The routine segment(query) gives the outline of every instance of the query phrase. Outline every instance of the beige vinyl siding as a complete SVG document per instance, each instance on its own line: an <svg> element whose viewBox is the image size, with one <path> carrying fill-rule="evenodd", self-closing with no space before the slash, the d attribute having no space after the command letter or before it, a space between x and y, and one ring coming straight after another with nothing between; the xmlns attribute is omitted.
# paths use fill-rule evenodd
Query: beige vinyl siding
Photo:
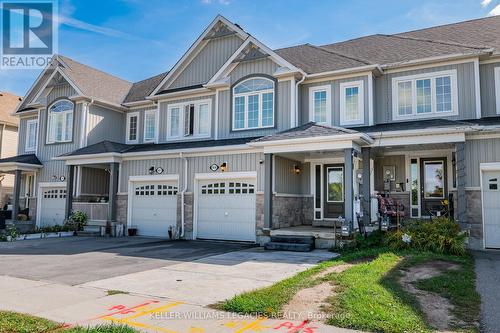
<svg viewBox="0 0 500 333"><path fill-rule="evenodd" d="M229 36L213 39L206 41L202 49L182 71L167 89L170 89L201 84L208 82L212 77L238 48L243 42L239 36L235 35L231 35Z"/></svg>
<svg viewBox="0 0 500 333"><path fill-rule="evenodd" d="M87 145L91 145L106 140L122 143L125 143L125 133L126 119L124 114L95 105L91 105L89 109L87 124L88 133L87 138Z"/></svg>
<svg viewBox="0 0 500 333"><path fill-rule="evenodd" d="M480 187L480 163L489 163L496 162L500 163L500 138L496 138L494 139L484 139L466 140L465 147L465 161L466 183L466 187Z"/></svg>
<svg viewBox="0 0 500 333"><path fill-rule="evenodd" d="M17 154L18 131L16 127L10 126L5 126L0 124L1 145L0 152L0 157L3 158L14 156ZM14 185L14 176L7 174L1 182L1 186L5 188L12 188Z"/></svg>
<svg viewBox="0 0 500 333"><path fill-rule="evenodd" d="M263 185L264 165L259 162L264 159L263 154L257 153L251 153L245 154L225 154L206 156L192 157L188 157L188 183L187 191L192 193L194 184L194 178L196 173L214 173L209 169L212 164L220 165L225 162L228 166L227 172L236 172L257 171L258 175L258 190L263 191ZM152 166L164 168L164 175L175 174L179 175L180 188L183 188L183 183L184 162L179 158L164 158L162 159L127 160L123 162L120 183L120 192L125 193L128 191L128 182L130 176L142 176L149 175L148 169Z"/></svg>
<svg viewBox="0 0 500 333"><path fill-rule="evenodd" d="M441 66L416 70L412 70L384 75L375 79L375 88L376 94L374 95L375 101L374 119L376 124L387 123L394 121L404 121L413 120L410 118L403 120L393 120L392 101L392 79L399 77L450 70L457 70L458 106L459 115L455 116L443 116L443 118L452 119L472 119L476 118L476 101L474 73L474 62L469 62L460 64Z"/></svg>
<svg viewBox="0 0 500 333"><path fill-rule="evenodd" d="M496 94L500 94L500 87L495 87L495 80L494 71L496 67L500 67L500 62L495 63L480 65L480 76L481 98L481 105L482 117L495 116L500 115L500 110L496 110Z"/></svg>
<svg viewBox="0 0 500 333"><path fill-rule="evenodd" d="M310 121L310 101L309 94L310 88L320 86L329 86L331 90L331 119L334 126L340 126L340 101L341 97L340 84L357 81L363 81L364 105L364 124L360 125L342 126L345 127L351 127L367 125L369 124L369 106L368 83L368 75L354 77L338 80L331 80L313 83L300 86L299 93L299 104L300 108L299 117L299 123L304 124Z"/></svg>

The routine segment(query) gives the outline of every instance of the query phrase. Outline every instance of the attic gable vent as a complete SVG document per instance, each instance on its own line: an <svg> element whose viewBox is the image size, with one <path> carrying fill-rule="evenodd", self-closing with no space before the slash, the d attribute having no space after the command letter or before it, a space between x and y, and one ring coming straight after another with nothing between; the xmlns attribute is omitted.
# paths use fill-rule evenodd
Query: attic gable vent
<svg viewBox="0 0 500 333"><path fill-rule="evenodd" d="M234 63L247 61L251 61L268 57L269 55L263 52L256 46L252 44L251 44L243 51L242 51L241 55L234 60L233 61Z"/></svg>
<svg viewBox="0 0 500 333"><path fill-rule="evenodd" d="M212 30L204 39L207 40L224 37L236 34L236 32L228 28L226 25L221 22L217 23Z"/></svg>

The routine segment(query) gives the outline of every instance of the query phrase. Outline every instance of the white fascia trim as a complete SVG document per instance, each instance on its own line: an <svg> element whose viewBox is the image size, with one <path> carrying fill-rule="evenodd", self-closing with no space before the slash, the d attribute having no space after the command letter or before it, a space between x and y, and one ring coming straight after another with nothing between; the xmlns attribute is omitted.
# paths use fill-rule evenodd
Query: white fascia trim
<svg viewBox="0 0 500 333"><path fill-rule="evenodd" d="M152 175L134 176L130 176L129 178L129 182L133 182L152 181L178 181L179 179L179 175L177 174L170 174L166 175Z"/></svg>
<svg viewBox="0 0 500 333"><path fill-rule="evenodd" d="M399 71L404 69L401 68L414 66L424 64L433 64L433 66L441 66L438 64L434 64L433 63L444 61L450 61L455 60L468 59L469 60L464 62L469 62L472 60L469 58L476 58L481 55L490 54L493 49L485 49L484 51L472 54L460 54L462 53L457 54L438 56L418 59L401 62L397 62L383 65L381 67L387 74L392 72L393 68ZM391 69L391 72L387 71Z"/></svg>
<svg viewBox="0 0 500 333"><path fill-rule="evenodd" d="M349 74L349 76L353 76L362 75L358 72L374 71L378 71L379 73L383 73L383 71L379 65L375 64L376 65L370 65L355 67L344 69L329 71L311 74L306 75L306 82L307 84L309 79L318 78L322 78L332 76L344 75Z"/></svg>
<svg viewBox="0 0 500 333"><path fill-rule="evenodd" d="M326 91L326 122L322 123L321 121L316 123L321 124L332 125L332 101L331 97L332 93L332 89L331 85L323 85L317 86L309 87L309 121L315 121L314 112L314 93L320 91Z"/></svg>
<svg viewBox="0 0 500 333"><path fill-rule="evenodd" d="M371 146L373 147L392 146L418 145L427 144L446 143L450 143L465 142L465 132L458 132L456 133L440 134L436 133L430 134L403 135L399 136L385 137L384 136L377 138Z"/></svg>
<svg viewBox="0 0 500 333"><path fill-rule="evenodd" d="M443 134L464 133L469 132L474 130L474 128L467 126L462 127L437 128L406 130L391 131L381 132L370 132L367 134L376 139L382 137L386 138L389 137L402 137L420 135L428 135Z"/></svg>
<svg viewBox="0 0 500 333"><path fill-rule="evenodd" d="M31 110L23 111L20 113L13 113L9 115L14 116L15 116L21 119L26 118L32 117L38 113L39 112L39 108Z"/></svg>
<svg viewBox="0 0 500 333"><path fill-rule="evenodd" d="M500 67L495 67L494 70L495 83L494 85L495 89L496 109L496 114L499 115L500 115Z"/></svg>
<svg viewBox="0 0 500 333"><path fill-rule="evenodd" d="M149 97L146 97L147 100L162 102L175 100L181 98L186 98L204 96L209 96L214 94L214 91L210 89L202 87L203 88L197 88L193 89L174 92L162 94Z"/></svg>
<svg viewBox="0 0 500 333"><path fill-rule="evenodd" d="M149 157L155 158L168 157L178 157L181 152L184 156L188 155L201 156L202 154L205 155L213 155L218 153L222 153L227 154L231 152L238 153L238 154L245 153L256 153L261 151L248 145L231 145L233 146L217 147L205 147L185 149L166 150L152 151L129 153L122 153L123 160L142 159Z"/></svg>
<svg viewBox="0 0 500 333"><path fill-rule="evenodd" d="M130 110L130 109L121 105L116 104L107 102L102 100L95 99L85 96L80 95L76 95L68 98L70 100L74 102L82 101L86 101L93 105L96 105L104 107L112 111L123 113Z"/></svg>
<svg viewBox="0 0 500 333"><path fill-rule="evenodd" d="M476 104L475 102L476 110L476 118L479 119L482 117L481 95L480 82L480 75L479 58L475 58L477 59L474 59L474 68L475 96Z"/></svg>
<svg viewBox="0 0 500 333"><path fill-rule="evenodd" d="M289 145L300 144L319 143L323 142L344 141L353 141L358 140L363 141L368 144L375 142L371 137L363 133L354 133L350 134L345 134L333 135L327 136L313 137L290 139L281 140L258 142L252 142L248 144L255 147L276 146Z"/></svg>
<svg viewBox="0 0 500 333"><path fill-rule="evenodd" d="M21 170L22 171L35 171L44 167L41 165L36 165L23 163L13 162L6 162L0 164L0 171L6 172L11 171Z"/></svg>
<svg viewBox="0 0 500 333"><path fill-rule="evenodd" d="M158 85L148 97L151 97L157 94L159 90L177 71L182 65L202 42L203 42L205 37L218 22L220 21L229 27L239 35L243 40L248 37L247 33L221 15L218 15L203 32L174 66L165 77Z"/></svg>
<svg viewBox="0 0 500 333"><path fill-rule="evenodd" d="M152 105L150 100L146 100L147 99L138 101L123 103L122 105L130 108L137 107L142 107L140 106L146 107Z"/></svg>
<svg viewBox="0 0 500 333"><path fill-rule="evenodd" d="M257 172L255 171L251 171L247 172L229 172L207 173L196 173L194 179L197 180L201 180L222 179L245 179L253 178L253 179L257 178Z"/></svg>
<svg viewBox="0 0 500 333"><path fill-rule="evenodd" d="M340 126L351 125L360 125L364 124L365 118L365 107L364 103L365 95L364 85L364 81L360 80L358 81L344 82L340 83ZM345 94L346 88L350 88L352 87L358 87L358 106L360 113L360 119L349 121L345 121L345 99L346 95Z"/></svg>
<svg viewBox="0 0 500 333"><path fill-rule="evenodd" d="M498 162L493 162L489 163L480 163L480 170L483 171L493 171L500 170L500 163Z"/></svg>
<svg viewBox="0 0 500 333"><path fill-rule="evenodd" d="M293 145L273 145L264 147L264 154L270 153L274 154L281 153L301 152L320 151L330 151L341 150L349 148L353 148L357 150L360 150L357 144L351 140L344 140L340 141L327 142L305 143L296 143Z"/></svg>
<svg viewBox="0 0 500 333"><path fill-rule="evenodd" d="M62 156L54 157L50 160L57 160L66 161L66 165L78 165L91 164L106 163L121 162L121 153L101 153L99 154L76 155L74 156Z"/></svg>

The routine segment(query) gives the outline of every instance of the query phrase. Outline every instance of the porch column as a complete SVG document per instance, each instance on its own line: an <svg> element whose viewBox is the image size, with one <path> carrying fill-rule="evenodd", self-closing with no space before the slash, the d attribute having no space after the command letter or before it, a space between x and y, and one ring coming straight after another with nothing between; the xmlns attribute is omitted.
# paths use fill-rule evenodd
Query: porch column
<svg viewBox="0 0 500 333"><path fill-rule="evenodd" d="M362 147L362 163L363 167L362 180L362 202L361 200L363 215L363 223L365 227L371 222L371 171L370 167L371 155L371 147Z"/></svg>
<svg viewBox="0 0 500 333"><path fill-rule="evenodd" d="M465 143L461 142L456 144L456 172L457 180L456 178L457 192L457 216L458 222L462 224L466 222L467 210L466 203L465 180L466 173L465 166Z"/></svg>
<svg viewBox="0 0 500 333"><path fill-rule="evenodd" d="M344 152L344 157L345 187L344 210L345 221L350 224L349 225L353 226L353 203L354 199L353 192L353 148L347 148Z"/></svg>
<svg viewBox="0 0 500 333"><path fill-rule="evenodd" d="M17 217L19 213L20 203L19 204L20 199L21 183L22 171L20 170L16 170L15 173L15 177L13 193L13 203L12 220L17 220Z"/></svg>
<svg viewBox="0 0 500 333"><path fill-rule="evenodd" d="M109 193L108 208L108 217L106 225L106 233L111 235L111 223L116 221L116 197L118 190L118 174L119 164L115 162L116 163L110 163L109 169L110 169Z"/></svg>
<svg viewBox="0 0 500 333"><path fill-rule="evenodd" d="M272 208L273 184L272 174L273 166L273 154L265 154L264 165L265 169L264 184L264 228L268 229L272 229L272 220L273 212Z"/></svg>
<svg viewBox="0 0 500 333"><path fill-rule="evenodd" d="M73 208L72 209L73 199L73 192L74 172L74 168L76 168L72 165L69 165L67 168L68 171L66 193L66 201L65 212L65 216L67 219L71 215Z"/></svg>

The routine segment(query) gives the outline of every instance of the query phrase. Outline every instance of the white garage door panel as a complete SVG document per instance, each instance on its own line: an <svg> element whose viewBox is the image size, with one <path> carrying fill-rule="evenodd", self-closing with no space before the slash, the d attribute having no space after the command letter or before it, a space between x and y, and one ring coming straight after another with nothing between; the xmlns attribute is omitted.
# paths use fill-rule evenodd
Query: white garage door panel
<svg viewBox="0 0 500 333"><path fill-rule="evenodd" d="M198 196L197 229L197 238L246 241L255 241L255 184L253 180L234 180L203 181L199 183Z"/></svg>
<svg viewBox="0 0 500 333"><path fill-rule="evenodd" d="M134 182L132 194L131 225L137 226L138 235L145 236L168 238L168 230L170 226L175 227L177 218L177 196L178 188L176 183L172 182Z"/></svg>
<svg viewBox="0 0 500 333"><path fill-rule="evenodd" d="M60 225L64 224L64 220L66 199L66 188L44 188L42 190L41 209L40 226L47 226Z"/></svg>
<svg viewBox="0 0 500 333"><path fill-rule="evenodd" d="M485 247L490 248L500 248L500 171L483 171L482 189L483 193L484 231L484 235Z"/></svg>

